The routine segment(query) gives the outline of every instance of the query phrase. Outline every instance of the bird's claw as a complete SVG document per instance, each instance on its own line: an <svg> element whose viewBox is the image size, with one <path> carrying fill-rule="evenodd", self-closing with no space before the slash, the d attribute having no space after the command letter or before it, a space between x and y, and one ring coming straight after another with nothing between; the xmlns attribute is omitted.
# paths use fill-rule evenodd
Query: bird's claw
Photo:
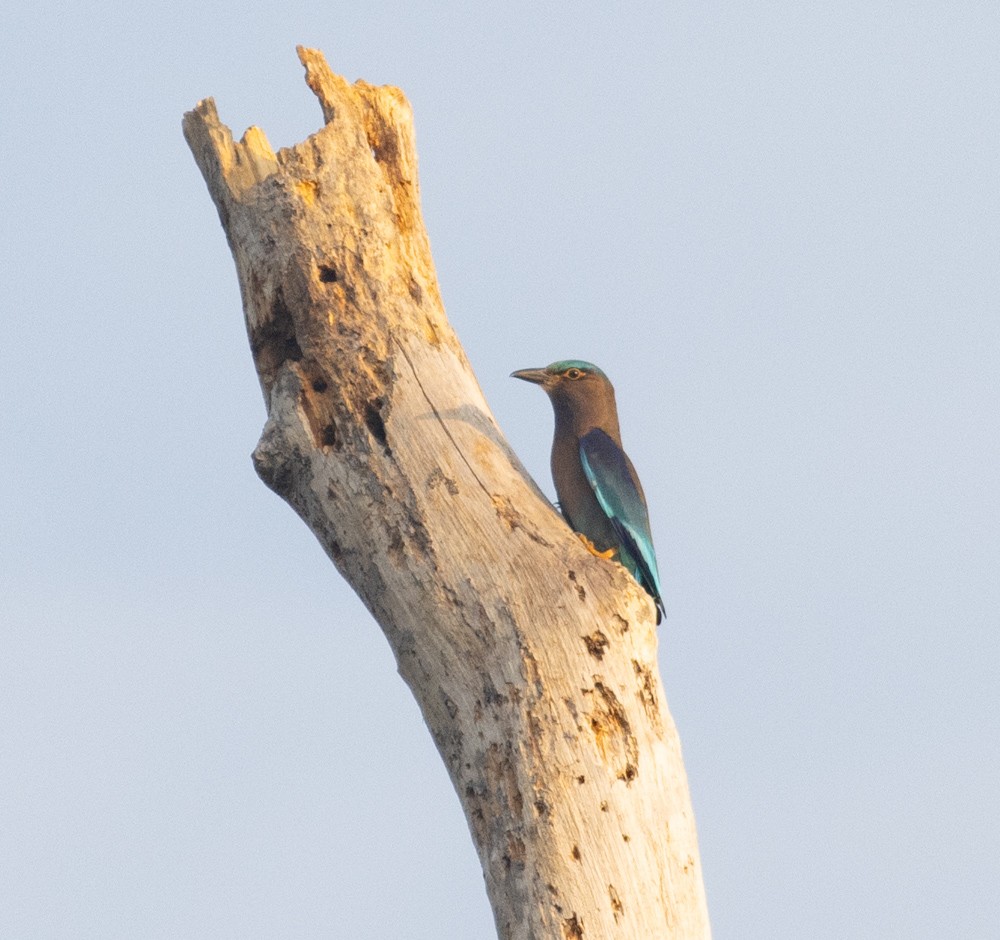
<svg viewBox="0 0 1000 940"><path fill-rule="evenodd" d="M597 549L593 543L588 537L581 533L576 533L589 552L596 557L603 559L611 559L615 553L615 548L610 548L603 551Z"/></svg>

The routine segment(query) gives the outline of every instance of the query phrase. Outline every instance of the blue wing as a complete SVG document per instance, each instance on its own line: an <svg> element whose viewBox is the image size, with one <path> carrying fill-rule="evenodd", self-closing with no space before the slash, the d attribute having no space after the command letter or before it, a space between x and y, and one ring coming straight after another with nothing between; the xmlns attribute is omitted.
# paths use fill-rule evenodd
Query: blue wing
<svg viewBox="0 0 1000 940"><path fill-rule="evenodd" d="M621 543L621 562L653 597L662 612L663 607L659 576L652 540L647 509L640 482L628 457L606 432L595 428L580 438L580 453L583 470L600 506L609 519Z"/></svg>

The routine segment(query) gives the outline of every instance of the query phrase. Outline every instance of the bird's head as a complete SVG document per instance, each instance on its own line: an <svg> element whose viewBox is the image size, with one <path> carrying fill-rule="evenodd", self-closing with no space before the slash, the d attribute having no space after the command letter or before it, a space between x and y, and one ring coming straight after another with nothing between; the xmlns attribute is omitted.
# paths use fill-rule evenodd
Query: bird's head
<svg viewBox="0 0 1000 940"><path fill-rule="evenodd" d="M617 414L613 387L603 371L591 363L580 360L561 360L542 368L513 371L512 376L541 386L549 396L556 412L557 422L566 419L576 432L581 434L592 427L603 427L610 432L612 427L617 434Z"/></svg>

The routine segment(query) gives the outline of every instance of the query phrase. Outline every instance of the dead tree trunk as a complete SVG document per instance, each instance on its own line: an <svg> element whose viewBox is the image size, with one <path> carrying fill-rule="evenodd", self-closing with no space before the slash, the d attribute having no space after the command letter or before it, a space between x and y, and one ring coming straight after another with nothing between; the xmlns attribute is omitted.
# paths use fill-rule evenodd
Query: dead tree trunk
<svg viewBox="0 0 1000 940"><path fill-rule="evenodd" d="M419 205L415 144L410 107L399 89L346 82L331 72L320 52L299 48L307 82L321 103L326 125L303 143L274 155L262 131L253 127L236 143L208 98L185 116L183 130L217 208L236 263L250 343L269 415L253 460L261 479L297 511L383 629L451 775L479 854L500 937L507 940L707 938L709 930L693 817L678 739L658 676L653 603L622 568L589 554L534 485L504 440L444 313Z"/></svg>

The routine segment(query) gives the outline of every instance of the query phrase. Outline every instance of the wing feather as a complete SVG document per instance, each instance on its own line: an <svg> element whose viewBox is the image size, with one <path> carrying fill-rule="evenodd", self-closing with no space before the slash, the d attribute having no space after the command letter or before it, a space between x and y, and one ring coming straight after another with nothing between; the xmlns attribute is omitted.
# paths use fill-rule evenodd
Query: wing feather
<svg viewBox="0 0 1000 940"><path fill-rule="evenodd" d="M625 550L632 558L622 560L662 608L660 581L652 540L648 514L640 482L628 457L606 432L600 429L592 429L580 439L580 456L585 475L601 508L608 517ZM627 563L634 560L635 569Z"/></svg>

